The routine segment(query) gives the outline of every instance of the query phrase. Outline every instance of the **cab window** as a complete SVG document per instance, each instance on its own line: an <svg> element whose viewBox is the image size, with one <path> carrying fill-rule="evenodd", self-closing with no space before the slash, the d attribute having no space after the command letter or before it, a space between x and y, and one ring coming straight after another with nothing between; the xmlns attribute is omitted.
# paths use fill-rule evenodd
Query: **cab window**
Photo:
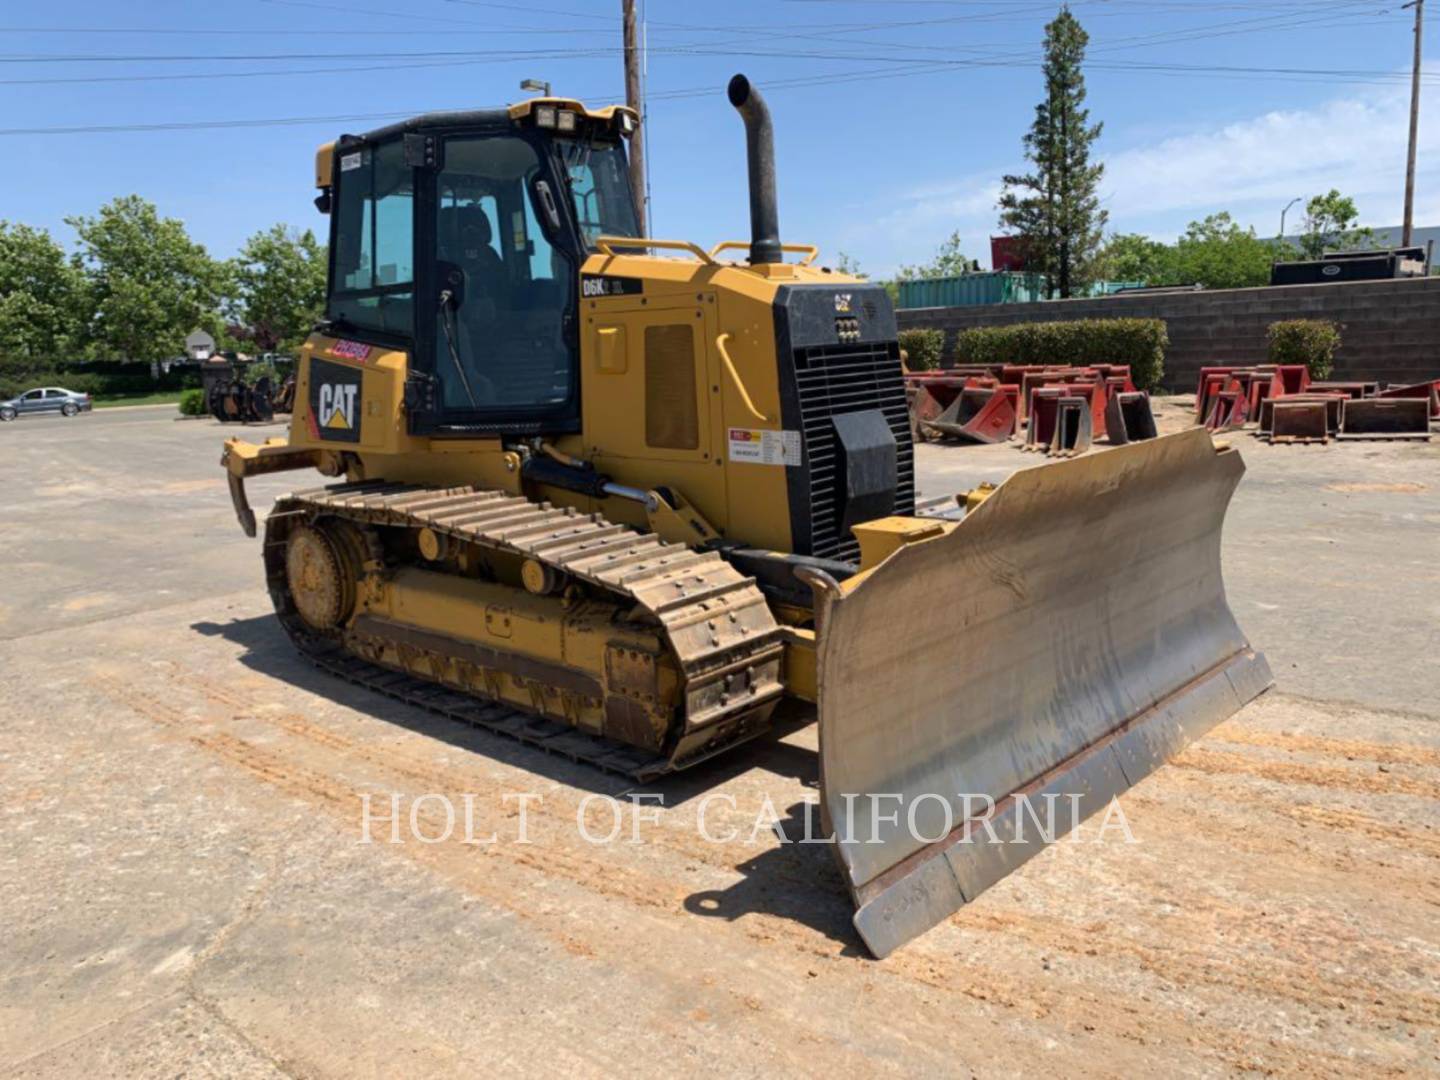
<svg viewBox="0 0 1440 1080"><path fill-rule="evenodd" d="M338 152L334 217L332 290L328 308L329 317L359 327L406 335L413 333L413 250L414 195L413 170L406 165L400 141L373 146L341 147Z"/></svg>
<svg viewBox="0 0 1440 1080"><path fill-rule="evenodd" d="M602 235L638 237L639 231L624 152L619 144L578 140L561 144L572 203L586 246L593 246L595 239Z"/></svg>

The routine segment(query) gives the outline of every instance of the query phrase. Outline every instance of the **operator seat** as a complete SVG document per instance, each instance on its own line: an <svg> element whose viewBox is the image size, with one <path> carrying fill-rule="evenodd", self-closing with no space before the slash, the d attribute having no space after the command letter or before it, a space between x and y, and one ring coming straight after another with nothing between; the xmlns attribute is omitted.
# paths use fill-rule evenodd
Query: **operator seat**
<svg viewBox="0 0 1440 1080"><path fill-rule="evenodd" d="M502 325L501 310L509 307L510 282L504 261L492 245L493 234L489 217L480 205L441 208L438 220L437 253L440 259L459 268L464 274L463 302L455 313L456 344L469 372L472 392L479 404L494 404L494 388L491 378L498 330Z"/></svg>
<svg viewBox="0 0 1440 1080"><path fill-rule="evenodd" d="M490 219L483 209L477 206L459 209L459 263L465 271L467 279L467 294L478 299L487 299L497 306L504 306L503 301L508 290L505 264L492 245L493 235Z"/></svg>

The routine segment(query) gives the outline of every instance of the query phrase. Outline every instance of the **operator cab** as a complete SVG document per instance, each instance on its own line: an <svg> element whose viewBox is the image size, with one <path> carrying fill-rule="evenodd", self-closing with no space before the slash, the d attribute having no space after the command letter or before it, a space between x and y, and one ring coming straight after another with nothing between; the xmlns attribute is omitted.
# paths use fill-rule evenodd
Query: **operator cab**
<svg viewBox="0 0 1440 1080"><path fill-rule="evenodd" d="M635 129L635 113L620 106L592 112L568 99L538 99L506 109L429 114L360 136L344 136L317 154L318 206L332 215L326 316L336 336L407 350L411 358L406 397L410 429L415 435L553 434L580 430L578 310L579 267L599 236L639 236L623 141Z"/></svg>

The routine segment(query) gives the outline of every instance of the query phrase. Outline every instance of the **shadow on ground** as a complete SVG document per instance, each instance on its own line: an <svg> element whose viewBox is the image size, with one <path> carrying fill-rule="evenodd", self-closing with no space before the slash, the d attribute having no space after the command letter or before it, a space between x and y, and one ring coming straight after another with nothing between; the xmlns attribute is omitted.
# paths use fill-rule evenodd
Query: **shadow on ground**
<svg viewBox="0 0 1440 1080"><path fill-rule="evenodd" d="M818 756L813 750L781 740L811 721L803 714L781 722L765 736L677 774L639 785L629 780L510 739L487 729L474 728L347 682L310 665L292 646L278 622L269 615L223 622L201 621L190 628L201 635L222 638L244 649L239 661L251 670L354 711L575 788L623 799L633 794L661 795L664 807L672 812L757 768L795 781L818 790ZM694 893L684 904L694 914L733 921L753 912L774 915L808 926L862 954L850 921L852 908L828 843L800 841L820 835L818 802L806 800L791 806L773 828L785 841L735 866L744 878L727 889Z"/></svg>
<svg viewBox="0 0 1440 1080"><path fill-rule="evenodd" d="M764 914L794 921L845 945L842 955L869 957L851 923L854 909L834 857L831 844L820 839L819 804L808 800L793 804L773 827L783 842L735 866L744 878L723 890L708 890L692 894L683 902L687 911L698 916L736 921L750 914Z"/></svg>

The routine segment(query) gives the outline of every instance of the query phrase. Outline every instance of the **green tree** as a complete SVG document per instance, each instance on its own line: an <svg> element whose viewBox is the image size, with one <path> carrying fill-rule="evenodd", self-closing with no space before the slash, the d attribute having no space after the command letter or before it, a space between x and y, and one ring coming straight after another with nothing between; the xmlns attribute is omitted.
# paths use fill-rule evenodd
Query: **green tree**
<svg viewBox="0 0 1440 1080"><path fill-rule="evenodd" d="M118 197L100 209L98 216L66 218L79 236L81 258L93 307L89 332L98 352L131 360L160 360L180 353L185 335L199 325L214 333L220 329L220 305L228 287L226 266L211 259L203 246L190 239L181 220L161 217L153 204L136 195Z"/></svg>
<svg viewBox="0 0 1440 1080"><path fill-rule="evenodd" d="M1253 228L1242 229L1227 212L1222 212L1191 223L1174 248L1175 268L1178 282L1198 283L1208 288L1234 288L1268 285L1272 260L1280 254L1273 244L1257 237Z"/></svg>
<svg viewBox="0 0 1440 1080"><path fill-rule="evenodd" d="M1320 259L1327 250L1340 251L1357 249L1373 245L1375 236L1370 228L1356 228L1354 224L1359 215L1353 198L1343 195L1336 189L1331 189L1328 193L1315 196L1307 202L1301 246L1306 256L1311 259Z"/></svg>
<svg viewBox="0 0 1440 1080"><path fill-rule="evenodd" d="M1094 263L1108 215L1100 207L1097 192L1104 165L1090 162L1090 147L1101 134L1102 124L1090 124L1082 66L1088 35L1065 7L1045 28L1045 99L1036 108L1035 122L1024 138L1025 155L1034 167L1027 174L1003 176L1004 186L999 202L1000 222L1024 235L1036 269L1048 274L1051 291L1068 298L1094 278Z"/></svg>
<svg viewBox="0 0 1440 1080"><path fill-rule="evenodd" d="M1096 268L1098 276L1107 280L1129 282L1139 281L1149 285L1173 284L1178 282L1176 253L1174 247L1141 234L1111 234L1097 257Z"/></svg>
<svg viewBox="0 0 1440 1080"><path fill-rule="evenodd" d="M238 325L231 327L231 334L252 342L260 352L298 345L322 314L325 297L327 264L326 251L310 230L298 231L279 224L251 236L231 265L236 288L232 308Z"/></svg>
<svg viewBox="0 0 1440 1080"><path fill-rule="evenodd" d="M970 270L971 262L965 255L962 249L960 234L957 230L951 234L937 249L935 254L929 262L917 265L902 265L897 272L895 281L923 280L962 275Z"/></svg>
<svg viewBox="0 0 1440 1080"><path fill-rule="evenodd" d="M82 275L47 231L0 220L0 356L12 359L53 360L76 347L80 334L84 291Z"/></svg>

